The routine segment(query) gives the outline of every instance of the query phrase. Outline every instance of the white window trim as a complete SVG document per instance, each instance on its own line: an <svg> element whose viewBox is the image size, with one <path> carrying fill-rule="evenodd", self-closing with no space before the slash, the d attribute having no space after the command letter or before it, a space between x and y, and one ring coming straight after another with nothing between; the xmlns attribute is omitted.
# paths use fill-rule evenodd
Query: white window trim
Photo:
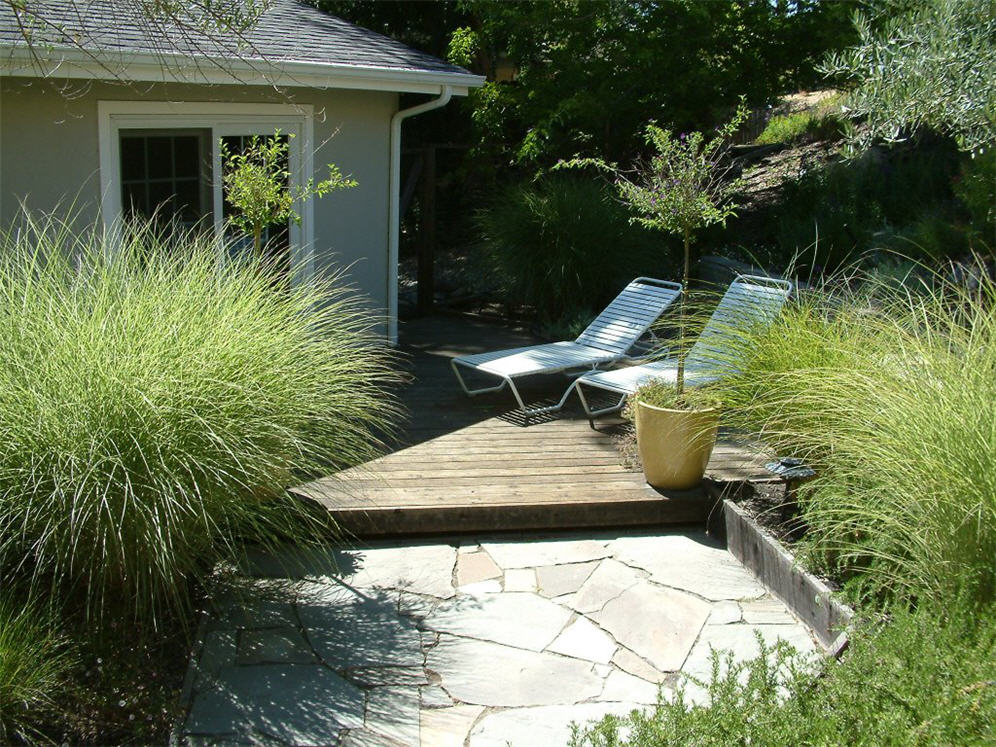
<svg viewBox="0 0 996 747"><path fill-rule="evenodd" d="M212 197L215 235L220 237L223 232L220 173L221 163L216 142L223 135L244 134L270 134L277 129L286 134L294 134L289 153L292 187L300 187L314 175L313 110L312 105L123 101L98 101L98 132L102 219L106 229L113 230L122 218L121 190L120 131L124 129L198 128L211 130L213 158ZM314 200L309 196L296 208L301 217L300 225L291 221L290 232L291 255L290 270L292 283L308 282L314 277Z"/></svg>

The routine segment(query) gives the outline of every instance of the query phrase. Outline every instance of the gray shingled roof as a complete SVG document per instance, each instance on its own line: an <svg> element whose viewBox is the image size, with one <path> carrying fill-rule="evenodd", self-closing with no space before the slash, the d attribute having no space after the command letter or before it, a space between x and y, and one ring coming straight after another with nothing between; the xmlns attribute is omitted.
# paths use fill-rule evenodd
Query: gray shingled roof
<svg viewBox="0 0 996 747"><path fill-rule="evenodd" d="M252 28L243 34L230 30L209 30L192 18L189 23L160 19L151 20L141 13L142 0L35 0L26 4L41 20L28 21L36 52L46 55L63 50L85 50L89 52L118 53L180 54L224 59L235 57L249 60L288 61L403 71L470 75L467 71L389 38L322 12L300 0L270 0L270 7ZM0 2L0 47L24 46L24 37L9 3Z"/></svg>

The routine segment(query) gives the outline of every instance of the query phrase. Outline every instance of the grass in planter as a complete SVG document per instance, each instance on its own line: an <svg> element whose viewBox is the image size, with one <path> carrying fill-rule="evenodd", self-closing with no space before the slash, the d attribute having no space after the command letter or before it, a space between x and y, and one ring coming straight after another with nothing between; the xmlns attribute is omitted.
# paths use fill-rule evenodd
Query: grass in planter
<svg viewBox="0 0 996 747"><path fill-rule="evenodd" d="M14 577L29 575L37 591L82 607L98 623L119 617L149 624L165 613L187 610L189 586L220 560L237 556L245 541L271 546L285 540L306 541L329 531L325 521L282 492L304 474L330 470L366 459L377 450L376 430L388 430L395 408L384 388L394 377L388 356L371 332L371 318L338 279L290 289L276 288L266 268L254 262L222 265L210 241L191 235L183 241L161 241L151 228L138 228L116 243L96 231L78 238L57 220L34 221L29 216L19 230L0 239L0 570Z"/></svg>
<svg viewBox="0 0 996 747"><path fill-rule="evenodd" d="M573 747L656 747L666 745L785 745L985 745L996 741L996 609L960 601L926 604L914 613L903 607L894 608L886 625L862 629L854 638L842 662L827 662L820 677L814 677L812 662L795 654L784 644L762 648L758 658L742 663L733 662L723 652L715 652L712 676L701 684L707 693L703 702L695 704L682 692L652 709L623 718L610 717L576 732L571 742Z"/></svg>
<svg viewBox="0 0 996 747"><path fill-rule="evenodd" d="M863 292L837 296L823 292L790 309L770 330L754 335L745 351L744 375L721 384L728 420L757 434L779 452L808 458L821 473L801 494L802 515L809 527L805 545L809 560L843 576L855 597L944 600L963 587L985 602L996 594L996 477L996 429L996 285L991 278L977 277L973 288L960 287L936 275L927 283L866 285Z"/></svg>

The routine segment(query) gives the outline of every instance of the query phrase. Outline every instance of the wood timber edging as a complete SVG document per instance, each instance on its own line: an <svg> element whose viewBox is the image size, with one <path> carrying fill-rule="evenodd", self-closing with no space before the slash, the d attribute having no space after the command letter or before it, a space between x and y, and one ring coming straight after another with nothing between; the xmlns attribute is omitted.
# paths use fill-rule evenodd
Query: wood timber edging
<svg viewBox="0 0 996 747"><path fill-rule="evenodd" d="M780 542L765 531L745 512L732 501L724 498L711 522L713 532L721 535L729 552L756 576L771 593L788 606L797 617L808 625L828 654L837 658L846 649L854 610L836 599L831 589L822 581L801 567Z"/></svg>

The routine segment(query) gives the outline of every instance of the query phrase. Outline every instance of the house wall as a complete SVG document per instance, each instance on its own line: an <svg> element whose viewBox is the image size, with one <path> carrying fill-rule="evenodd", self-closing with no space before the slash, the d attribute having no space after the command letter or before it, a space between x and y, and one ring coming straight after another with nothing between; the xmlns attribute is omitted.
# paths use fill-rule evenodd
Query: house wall
<svg viewBox="0 0 996 747"><path fill-rule="evenodd" d="M372 308L383 310L387 305L390 118L397 109L396 93L342 90L288 89L278 92L266 87L159 84L69 83L66 92L60 93L56 82L14 77L0 79L0 226L7 227L18 217L21 200L32 210L51 211L72 204L78 221L100 221L100 188L97 101L162 101L307 104L314 106L315 178L326 177L325 164L334 163L358 180L360 186L314 201L314 242L317 273L349 266L349 279L369 301Z"/></svg>

